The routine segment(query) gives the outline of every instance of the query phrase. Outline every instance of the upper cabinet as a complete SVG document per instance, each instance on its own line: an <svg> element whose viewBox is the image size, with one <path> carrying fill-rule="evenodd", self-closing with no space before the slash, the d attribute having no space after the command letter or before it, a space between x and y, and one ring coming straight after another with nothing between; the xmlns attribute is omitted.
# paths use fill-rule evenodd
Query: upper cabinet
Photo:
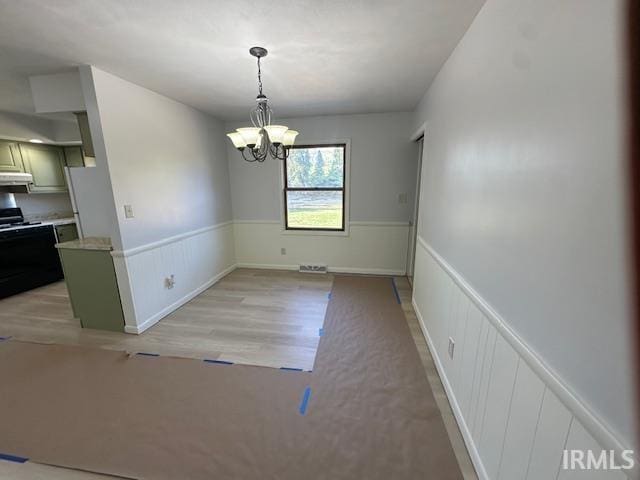
<svg viewBox="0 0 640 480"><path fill-rule="evenodd" d="M64 192L68 191L64 171L65 159L62 148L54 146L31 144L21 144L20 147L24 164L24 171L33 175L33 183L29 187L29 193L49 193Z"/></svg>
<svg viewBox="0 0 640 480"><path fill-rule="evenodd" d="M88 117L87 112L76 112L75 114L76 116L80 133L84 152L87 157L95 157L92 138L90 130Z"/></svg>
<svg viewBox="0 0 640 480"><path fill-rule="evenodd" d="M4 140L0 140L0 172L23 172L24 170L21 152L18 143L16 142Z"/></svg>
<svg viewBox="0 0 640 480"><path fill-rule="evenodd" d="M81 146L66 146L63 147L66 165L70 167L90 167L95 166L95 158L86 155L86 153Z"/></svg>

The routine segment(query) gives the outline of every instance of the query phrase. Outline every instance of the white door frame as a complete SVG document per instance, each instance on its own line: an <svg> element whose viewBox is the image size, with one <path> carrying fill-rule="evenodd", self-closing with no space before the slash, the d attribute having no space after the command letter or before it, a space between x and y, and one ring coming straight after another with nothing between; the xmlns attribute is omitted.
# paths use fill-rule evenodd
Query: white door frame
<svg viewBox="0 0 640 480"><path fill-rule="evenodd" d="M414 200L413 216L410 222L406 269L408 278L412 281L414 270L415 256L417 241L419 214L419 208L421 192L422 163L424 152L424 138L426 130L426 122L424 122L409 139L413 142L420 142L419 146L415 193Z"/></svg>

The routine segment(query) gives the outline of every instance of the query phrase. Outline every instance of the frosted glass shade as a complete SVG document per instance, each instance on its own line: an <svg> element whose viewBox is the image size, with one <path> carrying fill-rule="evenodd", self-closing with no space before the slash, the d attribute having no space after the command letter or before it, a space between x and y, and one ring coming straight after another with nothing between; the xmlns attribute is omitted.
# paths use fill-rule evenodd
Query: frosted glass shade
<svg viewBox="0 0 640 480"><path fill-rule="evenodd" d="M299 132L294 130L287 130L284 134L282 143L286 146L291 146L294 144L296 136L300 133Z"/></svg>
<svg viewBox="0 0 640 480"><path fill-rule="evenodd" d="M241 134L237 132L231 132L233 133L228 133L227 135L231 140L234 146L235 147L239 149L246 147L246 143L243 138Z"/></svg>
<svg viewBox="0 0 640 480"><path fill-rule="evenodd" d="M257 144L259 135L261 129L256 127L247 127L243 128L238 128L237 131L242 137L246 145L252 148Z"/></svg>
<svg viewBox="0 0 640 480"><path fill-rule="evenodd" d="M279 144L283 143L285 133L288 131L288 127L280 125L270 125L263 128L267 131L271 143L275 144Z"/></svg>

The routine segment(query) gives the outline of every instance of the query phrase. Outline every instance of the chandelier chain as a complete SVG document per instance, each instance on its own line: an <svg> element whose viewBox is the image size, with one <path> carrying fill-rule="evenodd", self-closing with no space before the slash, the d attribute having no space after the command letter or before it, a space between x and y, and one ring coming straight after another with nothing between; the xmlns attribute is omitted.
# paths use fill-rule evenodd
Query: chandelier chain
<svg viewBox="0 0 640 480"><path fill-rule="evenodd" d="M261 65L260 58L259 56L257 60L258 72L258 79L259 95L262 96L263 92L263 88L261 74Z"/></svg>

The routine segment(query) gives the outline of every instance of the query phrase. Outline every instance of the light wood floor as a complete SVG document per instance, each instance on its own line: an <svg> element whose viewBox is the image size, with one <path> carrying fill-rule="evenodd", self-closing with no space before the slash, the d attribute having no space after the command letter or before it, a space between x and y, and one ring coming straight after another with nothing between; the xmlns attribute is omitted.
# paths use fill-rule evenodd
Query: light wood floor
<svg viewBox="0 0 640 480"><path fill-rule="evenodd" d="M319 339L318 330L322 325L333 279L332 275L313 275L290 272L238 269L140 335L82 329L73 316L64 281L0 300L0 336L11 336L18 340L89 346L134 352L143 352L186 357L215 359L255 365L312 369Z"/></svg>
<svg viewBox="0 0 640 480"><path fill-rule="evenodd" d="M10 335L18 339L50 343L73 344L129 351L215 359L277 367L288 365L311 370L318 343L318 330L322 325L333 280L333 275L313 275L294 272L238 269L140 336L82 329L72 315L65 285L61 282L0 301L0 336ZM417 347L465 480L478 480L411 304L411 287L405 277L397 277L396 282L406 319ZM23 464L0 461L0 479L31 480L96 480L111 477L41 465L30 462Z"/></svg>

